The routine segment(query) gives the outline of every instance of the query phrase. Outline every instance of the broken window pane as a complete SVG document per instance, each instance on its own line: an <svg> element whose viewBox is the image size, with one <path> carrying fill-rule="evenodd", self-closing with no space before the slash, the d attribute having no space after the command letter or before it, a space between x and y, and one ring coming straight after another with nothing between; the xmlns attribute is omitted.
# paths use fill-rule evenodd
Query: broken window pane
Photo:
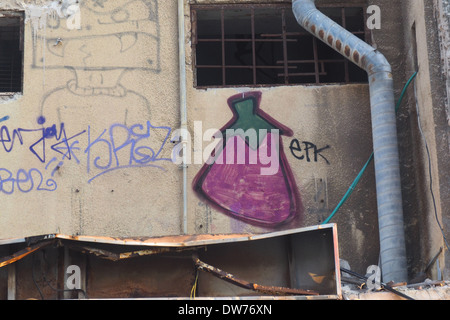
<svg viewBox="0 0 450 320"><path fill-rule="evenodd" d="M293 14L291 5L286 4L229 4L225 5L193 5L193 49L195 61L196 87L211 87L301 84L342 83L367 83L367 73L354 65L334 50L321 42L303 29L297 22ZM362 7L339 7L333 6L320 9L337 23L364 40L369 33L364 24L364 11Z"/></svg>

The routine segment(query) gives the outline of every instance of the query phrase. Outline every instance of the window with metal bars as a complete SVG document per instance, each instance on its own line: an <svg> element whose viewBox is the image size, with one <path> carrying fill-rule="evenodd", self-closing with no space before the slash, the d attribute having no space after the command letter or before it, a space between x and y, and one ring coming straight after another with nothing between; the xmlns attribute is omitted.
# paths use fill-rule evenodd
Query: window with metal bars
<svg viewBox="0 0 450 320"><path fill-rule="evenodd" d="M253 4L195 5L191 6L192 20L192 43L195 65L195 86L199 88L206 87L249 86L265 86L301 84L354 83L367 83L367 73L303 29L297 22L293 14L291 4L277 4ZM326 15L363 40L369 42L371 33L366 26L366 11L364 7L346 6L329 6L318 8Z"/></svg>
<svg viewBox="0 0 450 320"><path fill-rule="evenodd" d="M23 72L23 25L24 23L23 14L18 12L4 12L0 11L0 93L11 93L22 92Z"/></svg>

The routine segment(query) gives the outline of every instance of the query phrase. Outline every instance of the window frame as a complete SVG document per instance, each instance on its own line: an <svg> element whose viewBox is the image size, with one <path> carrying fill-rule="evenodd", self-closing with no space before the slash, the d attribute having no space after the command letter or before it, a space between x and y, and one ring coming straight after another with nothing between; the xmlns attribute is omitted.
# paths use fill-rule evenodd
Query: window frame
<svg viewBox="0 0 450 320"><path fill-rule="evenodd" d="M26 12L22 11L0 10L0 19L9 18L15 18L19 20L19 50L22 52L20 64L20 90L16 91L0 91L0 96L12 96L16 94L23 94L24 88L24 65L25 57L24 46L25 48L24 40L25 18L25 13Z"/></svg>
<svg viewBox="0 0 450 320"><path fill-rule="evenodd" d="M288 60L287 56L287 52L288 33L286 33L286 23L285 14L286 10L292 10L292 3L248 3L238 4L234 3L216 4L192 4L190 8L191 16L191 41L194 81L194 87L198 89L240 87L267 87L301 85L308 85L349 84L368 83L350 81L350 75L349 66L352 62L344 57L343 58L325 61L331 63L333 62L344 63L345 73L345 80L341 82L320 82L320 77L323 73L325 60L321 61L318 57L318 42L322 42L306 31L302 33L306 36L312 37L313 44L314 58L313 62L304 60ZM255 44L258 40L255 37L255 29L254 10L258 8L267 8L280 9L282 13L282 29L281 40L283 43L283 57L282 66L268 66L272 68L279 68L284 72L280 75L285 78L283 83L263 84L257 84L256 68L264 68L264 66L256 66L255 59ZM225 59L225 42L235 41L236 39L225 38L224 13L226 9L238 9L251 10L251 21L252 37L250 41L252 42L252 58L253 64L247 66L243 65L237 66L227 65ZM202 10L220 11L221 19L221 39L199 39L197 29L197 11ZM200 42L207 42L209 41L221 42L222 57L222 61L221 65L197 65L197 44ZM350 33L364 35L364 41L371 43L371 32L366 23L367 19L367 4L358 2L360 3L332 4L324 4L318 7L319 10L325 8L341 8L341 14L342 22L341 26L346 27L346 21L345 8L361 8L363 12L364 26L364 31ZM226 69L232 68L251 69L253 74L253 84L226 84ZM220 85L197 85L197 70L201 68L213 68L217 69L221 66L222 80ZM314 63L314 73L289 73L289 62L310 63ZM306 83L293 83L289 82L289 76L314 76L315 81Z"/></svg>

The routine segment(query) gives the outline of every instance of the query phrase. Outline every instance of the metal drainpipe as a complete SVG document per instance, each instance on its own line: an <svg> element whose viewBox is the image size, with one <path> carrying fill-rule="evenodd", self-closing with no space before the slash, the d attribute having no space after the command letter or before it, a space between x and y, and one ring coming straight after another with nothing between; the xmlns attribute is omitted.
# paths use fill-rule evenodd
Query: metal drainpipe
<svg viewBox="0 0 450 320"><path fill-rule="evenodd" d="M345 57L363 69L368 72L369 79L372 127L377 197L380 244L380 253L383 282L407 282L406 248L405 243L401 187L397 135L393 81L391 66L383 55L371 46L352 34L323 14L316 8L314 0L293 0L293 12L298 22L303 28L340 53Z"/></svg>
<svg viewBox="0 0 450 320"><path fill-rule="evenodd" d="M179 55L179 90L180 102L181 140L183 151L183 160L182 164L183 178L183 187L182 223L181 222L183 235L188 233L187 224L187 159L188 138L187 131L187 118L186 77L185 42L185 30L184 7L184 0L178 0L178 33Z"/></svg>

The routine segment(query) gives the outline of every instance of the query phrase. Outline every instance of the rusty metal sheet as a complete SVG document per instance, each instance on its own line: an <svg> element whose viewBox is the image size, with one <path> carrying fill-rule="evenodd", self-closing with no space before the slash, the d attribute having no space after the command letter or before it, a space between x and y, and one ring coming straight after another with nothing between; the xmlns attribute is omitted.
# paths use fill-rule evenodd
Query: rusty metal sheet
<svg viewBox="0 0 450 320"><path fill-rule="evenodd" d="M11 255L6 257L0 258L0 268L6 266L24 258L29 255L50 245L55 243L56 240L47 240L49 241L45 241L34 244L23 249Z"/></svg>
<svg viewBox="0 0 450 320"><path fill-rule="evenodd" d="M31 260L24 258L44 248L49 252L55 252L59 260L61 275L65 258L60 249L65 246L70 257L70 263L77 264L89 260L90 270L86 276L87 292L91 298L137 298L172 297L176 299L185 298L195 283L196 297L206 299L220 299L230 297L234 299L341 299L338 246L337 241L337 228L335 224L324 225L260 234L192 235L140 238L124 238L81 236L71 236L60 234L54 234L24 238L1 240L2 245L12 244L21 247L15 254L4 257L0 261L5 265L17 262L21 269L29 271ZM198 272L198 283L196 275L199 265L191 260L195 254L200 259L203 270L223 271L233 276L226 281L208 272ZM36 292L21 289L19 296L33 296ZM25 288L34 288L31 282ZM45 296L53 293L47 292Z"/></svg>
<svg viewBox="0 0 450 320"><path fill-rule="evenodd" d="M73 236L61 234L55 234L56 238L61 239L86 242L109 244L122 245L147 246L166 247L184 247L204 245L232 241L239 238L242 241L248 240L253 235L249 234L230 234L212 235L208 234L194 235L177 235L173 236L151 237L128 238L112 237L84 236Z"/></svg>
<svg viewBox="0 0 450 320"><path fill-rule="evenodd" d="M324 225L314 226L267 233L255 234L248 233L230 234L209 234L187 235L181 235L154 237L113 237L99 236L77 235L77 236L61 234L52 234L20 238L0 239L0 245L19 243L32 243L49 239L56 239L105 244L121 245L142 246L167 247L188 247L209 245L225 243L250 241L276 237L316 230L333 228L335 224L326 224Z"/></svg>
<svg viewBox="0 0 450 320"><path fill-rule="evenodd" d="M240 242L265 239L294 234L315 230L335 228L335 224L325 224L323 225L313 226L273 232L257 234L246 233L232 234L209 234L187 235L181 235L154 237L132 237L130 238L98 236L78 235L52 234L20 238L0 239L0 245L19 243L34 243L40 241L51 239L58 239L85 242L96 243L119 245L144 246L165 247L188 247L210 245L235 242Z"/></svg>
<svg viewBox="0 0 450 320"><path fill-rule="evenodd" d="M135 258L153 255L158 255L162 254L167 253L181 252L190 249L178 248L169 248L165 247L148 249L138 250L123 252L113 252L108 250L97 248L85 246L80 246L76 244L65 244L66 247L72 250L87 254L93 255L100 258L109 260L116 261Z"/></svg>

